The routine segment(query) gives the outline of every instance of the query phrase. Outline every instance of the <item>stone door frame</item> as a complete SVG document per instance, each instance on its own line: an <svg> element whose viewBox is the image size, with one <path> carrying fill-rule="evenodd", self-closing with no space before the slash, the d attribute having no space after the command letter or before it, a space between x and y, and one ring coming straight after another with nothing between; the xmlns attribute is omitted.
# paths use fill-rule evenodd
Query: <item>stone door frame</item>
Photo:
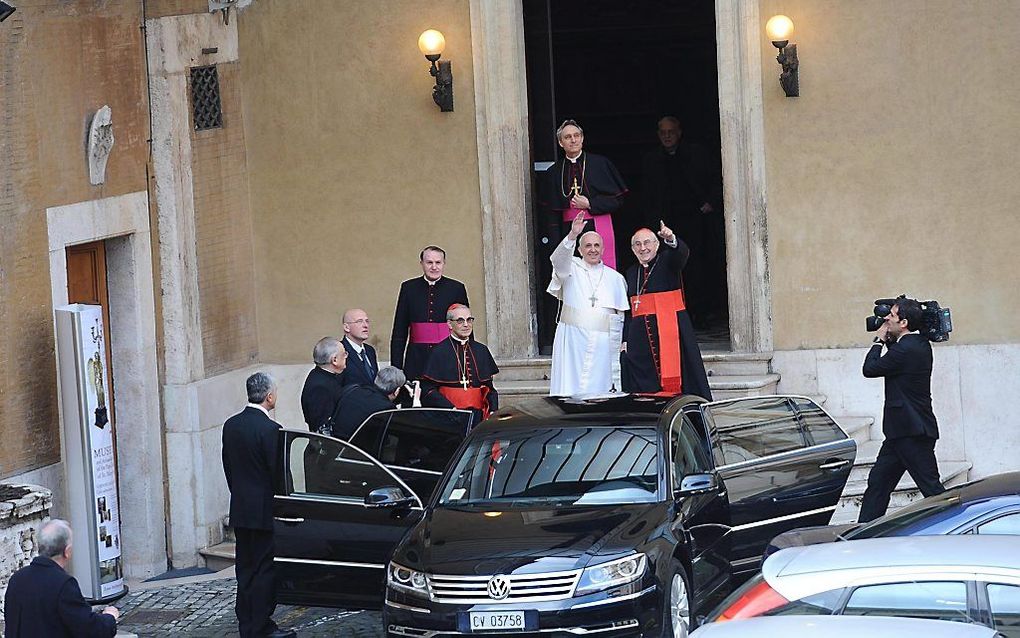
<svg viewBox="0 0 1020 638"><path fill-rule="evenodd" d="M499 359L533 358L537 353L530 219L532 199L522 3L470 0L480 184L488 346ZM767 217L761 59L762 28L758 3L744 0L716 0L717 50L721 140L725 208L727 267L731 344L733 352L771 352L773 345L767 253Z"/></svg>

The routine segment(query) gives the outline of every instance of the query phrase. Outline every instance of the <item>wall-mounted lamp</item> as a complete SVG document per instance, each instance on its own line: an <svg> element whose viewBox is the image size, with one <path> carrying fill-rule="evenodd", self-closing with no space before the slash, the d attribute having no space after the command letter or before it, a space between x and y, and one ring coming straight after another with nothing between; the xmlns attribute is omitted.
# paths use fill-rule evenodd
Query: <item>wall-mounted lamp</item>
<svg viewBox="0 0 1020 638"><path fill-rule="evenodd" d="M799 63L796 44L788 44L794 29L793 21L785 15L775 15L769 19L766 25L766 33L773 45L779 49L777 60L783 68L780 78L781 85L787 97L799 97Z"/></svg>
<svg viewBox="0 0 1020 638"><path fill-rule="evenodd" d="M430 29L423 32L418 39L418 46L425 58L431 62L430 74L435 78L436 82L433 91L433 99L443 112L450 112L454 111L453 100L453 85L451 61L439 61L442 53L445 48L445 39L442 33L437 30Z"/></svg>
<svg viewBox="0 0 1020 638"><path fill-rule="evenodd" d="M15 12L16 8L6 3L7 2L0 1L0 22L2 22Z"/></svg>

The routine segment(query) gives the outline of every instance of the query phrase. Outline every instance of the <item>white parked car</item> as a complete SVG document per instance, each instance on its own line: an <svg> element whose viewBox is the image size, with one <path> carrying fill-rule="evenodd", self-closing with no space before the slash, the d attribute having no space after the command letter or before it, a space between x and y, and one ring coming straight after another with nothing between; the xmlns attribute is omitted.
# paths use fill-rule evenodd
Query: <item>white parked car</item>
<svg viewBox="0 0 1020 638"><path fill-rule="evenodd" d="M1020 638L1020 544L1014 536L957 535L880 538L784 549L769 557L762 566L762 572L732 594L709 615L706 622L721 622L759 616L824 615L864 616L894 616L981 624L994 628L1008 638Z"/></svg>
<svg viewBox="0 0 1020 638"><path fill-rule="evenodd" d="M703 626L691 634L691 638L817 638L823 636L827 638L859 638L863 636L909 638L994 638L1003 636L994 630L981 625L967 625L951 622L890 617L802 616L754 618L727 623L714 623Z"/></svg>

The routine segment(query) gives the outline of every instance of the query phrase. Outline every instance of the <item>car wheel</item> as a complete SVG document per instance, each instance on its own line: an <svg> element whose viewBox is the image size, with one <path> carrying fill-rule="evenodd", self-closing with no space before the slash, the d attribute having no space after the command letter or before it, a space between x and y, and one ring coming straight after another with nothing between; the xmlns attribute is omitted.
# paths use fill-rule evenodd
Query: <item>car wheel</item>
<svg viewBox="0 0 1020 638"><path fill-rule="evenodd" d="M667 594L667 599L663 602L668 605L665 610L662 637L667 638L687 638L691 627L691 603L690 590L687 583L687 579L682 568L678 566L672 577Z"/></svg>

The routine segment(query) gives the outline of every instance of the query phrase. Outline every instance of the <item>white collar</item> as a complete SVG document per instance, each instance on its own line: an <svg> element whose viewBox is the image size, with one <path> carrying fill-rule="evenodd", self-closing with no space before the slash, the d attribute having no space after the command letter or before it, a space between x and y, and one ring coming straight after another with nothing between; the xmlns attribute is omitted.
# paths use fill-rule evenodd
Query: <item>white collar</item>
<svg viewBox="0 0 1020 638"><path fill-rule="evenodd" d="M920 335L920 331L910 331L906 333L902 333L897 339L897 342L905 336L908 335Z"/></svg>
<svg viewBox="0 0 1020 638"><path fill-rule="evenodd" d="M428 279L428 277L423 274L423 278L429 286L431 286L435 285L438 281L442 279L442 275L437 279L436 280L432 280Z"/></svg>
<svg viewBox="0 0 1020 638"><path fill-rule="evenodd" d="M266 416L272 418L267 408L261 404L248 403L246 407L256 408L262 411Z"/></svg>
<svg viewBox="0 0 1020 638"><path fill-rule="evenodd" d="M348 336L343 337L359 355L365 350L364 344L358 344Z"/></svg>
<svg viewBox="0 0 1020 638"><path fill-rule="evenodd" d="M471 338L462 339L464 340L461 339L451 332L451 333L450 337L456 342L462 345L466 345L470 339Z"/></svg>
<svg viewBox="0 0 1020 638"><path fill-rule="evenodd" d="M577 162L580 158L583 153L583 151L576 156L577 157L572 158L565 156L566 159L572 163L576 164Z"/></svg>

